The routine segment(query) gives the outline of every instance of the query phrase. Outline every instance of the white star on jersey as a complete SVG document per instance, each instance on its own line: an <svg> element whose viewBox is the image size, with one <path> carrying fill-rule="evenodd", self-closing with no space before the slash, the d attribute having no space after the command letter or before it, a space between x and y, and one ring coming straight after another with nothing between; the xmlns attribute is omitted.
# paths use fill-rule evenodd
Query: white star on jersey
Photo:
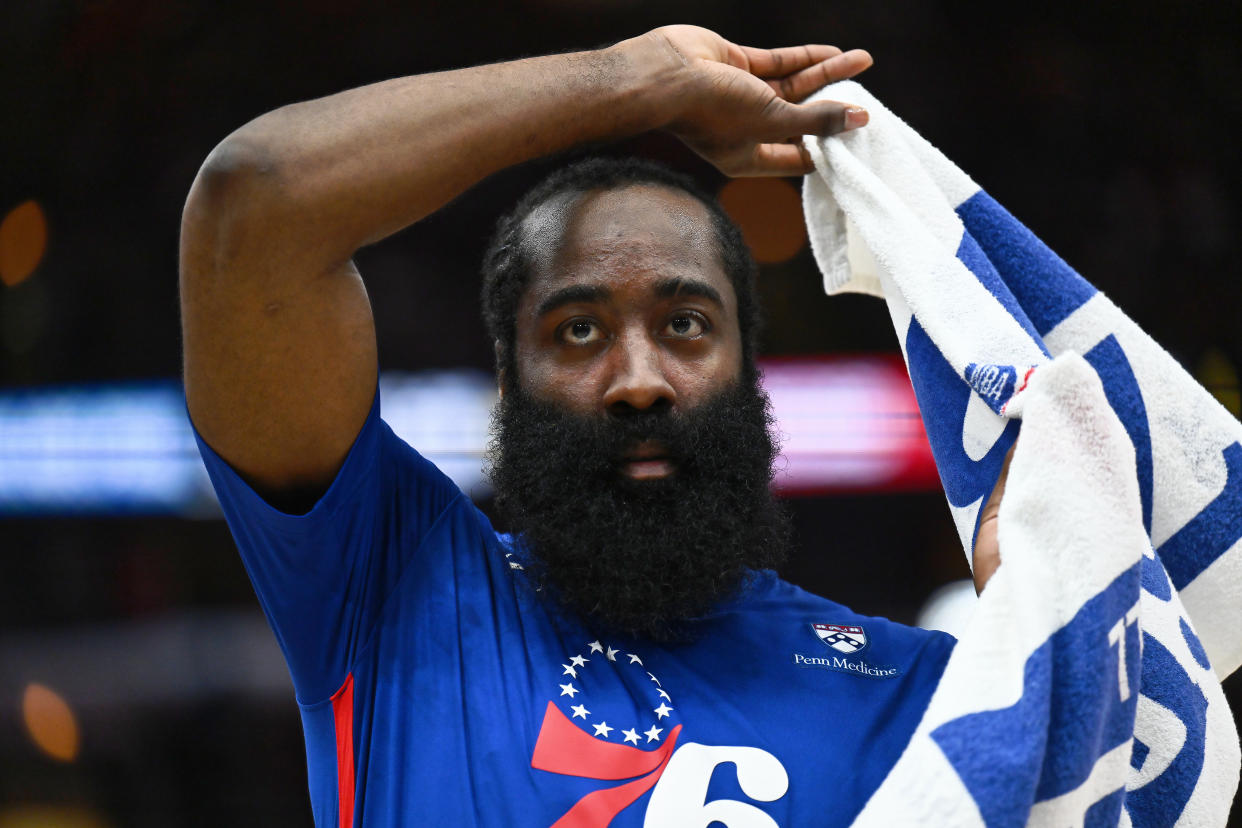
<svg viewBox="0 0 1242 828"><path fill-rule="evenodd" d="M571 711L573 720L581 719L584 732L592 733L597 738L611 742L611 733L618 732L624 743L639 746L645 735L647 744L660 741L666 728L677 721L669 715L674 711L669 694L660 687L660 682L654 673L647 671L639 654L623 652L599 640L585 644L588 653L602 653L603 659L594 665L588 666L592 660L580 653L566 658L566 663L561 663L562 675L576 680L565 684L559 684L561 697L567 696L576 701L575 696L583 693L583 702L571 704L561 710ZM622 676L633 669L634 664L654 683L654 687L647 685L662 701L658 707L650 708L656 719L646 731L639 730L642 722L626 728L616 727L603 720L592 722L592 712L585 704L589 699L598 712L616 721L620 710L607 702L607 696L599 697L601 675ZM625 695L642 706L641 699L645 692L626 681L631 690ZM623 667L617 655L628 655L628 663ZM671 718L665 727L658 726L665 718ZM623 722L627 714L621 713ZM624 709L633 710L626 704Z"/></svg>

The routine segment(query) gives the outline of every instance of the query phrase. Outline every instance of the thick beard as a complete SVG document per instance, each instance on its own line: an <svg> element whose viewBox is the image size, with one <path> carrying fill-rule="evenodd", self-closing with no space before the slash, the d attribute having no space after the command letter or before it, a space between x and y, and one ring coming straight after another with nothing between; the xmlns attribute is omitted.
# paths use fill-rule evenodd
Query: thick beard
<svg viewBox="0 0 1242 828"><path fill-rule="evenodd" d="M750 570L777 567L789 548L790 522L784 507L771 495L772 463L776 455L768 400L755 378L730 387L689 411L642 411L622 415L582 416L511 390L494 411L489 461L498 511L529 553L525 566L534 583L579 616L617 632L665 641L694 638L693 621L738 592ZM664 479L635 480L621 476L622 457L641 440L659 440L674 462L674 474Z"/></svg>

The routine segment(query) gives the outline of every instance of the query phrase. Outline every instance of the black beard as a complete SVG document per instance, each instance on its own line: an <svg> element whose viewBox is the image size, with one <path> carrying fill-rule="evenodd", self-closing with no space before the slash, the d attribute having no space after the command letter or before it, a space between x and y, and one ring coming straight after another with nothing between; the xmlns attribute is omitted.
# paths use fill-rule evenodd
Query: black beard
<svg viewBox="0 0 1242 828"><path fill-rule="evenodd" d="M693 620L739 592L750 569L775 568L783 561L790 543L790 522L784 507L771 495L772 463L777 454L768 399L754 378L728 388L689 411L648 410L598 416L577 415L514 390L507 393L494 411L489 470L500 514L530 553L524 562L535 586L554 596L564 607L613 631L665 641L693 639ZM675 466L672 476L638 481L621 475L623 457L643 440L658 440Z"/></svg>

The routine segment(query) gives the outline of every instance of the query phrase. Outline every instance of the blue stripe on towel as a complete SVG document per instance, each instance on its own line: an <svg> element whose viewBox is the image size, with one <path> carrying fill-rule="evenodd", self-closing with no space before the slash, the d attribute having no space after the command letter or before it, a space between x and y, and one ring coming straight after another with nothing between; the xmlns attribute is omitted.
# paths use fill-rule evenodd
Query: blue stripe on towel
<svg viewBox="0 0 1242 828"><path fill-rule="evenodd" d="M1006 424L1004 432L987 454L978 461L972 460L965 452L963 441L964 418L972 389L958 375L916 319L912 319L906 335L906 350L912 382L937 467L949 502L956 507L964 507L989 494L999 476L1005 455L1016 440L1020 422L1012 420Z"/></svg>
<svg viewBox="0 0 1242 828"><path fill-rule="evenodd" d="M939 726L931 734L977 803L989 828L1026 825L1028 811L1017 804L1047 800L1075 789L1086 780L1099 757L1132 738L1140 676L1139 635L1137 620L1125 621L1140 596L1140 565L1136 563L1080 608L1075 617L1032 653L1024 667L1024 694L1009 708L969 714ZM1125 672L1127 677L1127 697L1122 701L1118 665L1121 647L1110 641L1110 632L1119 624L1124 625Z"/></svg>
<svg viewBox="0 0 1242 828"><path fill-rule="evenodd" d="M1106 398L1123 425L1134 446L1144 526L1149 536L1151 531L1153 484L1153 460L1150 431L1146 409L1140 387L1123 350L1114 335L1109 335L1083 356L1103 382Z"/></svg>
<svg viewBox="0 0 1242 828"><path fill-rule="evenodd" d="M1121 809L1125 795L1125 790L1122 786L1111 794L1092 805L1084 815L1083 828L1114 828L1118 825Z"/></svg>
<svg viewBox="0 0 1242 828"><path fill-rule="evenodd" d="M1169 746L1170 733L1159 734L1166 743L1162 748L1163 757L1176 750L1174 759L1161 774L1144 786L1128 792L1125 804L1136 826L1172 826L1178 819L1196 787L1204 763L1207 699L1169 650L1149 633L1144 633L1142 694L1173 713L1186 729L1184 740L1180 746ZM1163 761L1150 751L1144 757L1144 761Z"/></svg>
<svg viewBox="0 0 1242 828"><path fill-rule="evenodd" d="M981 190L961 204L956 211L963 222L967 232L985 253L988 259L1040 336L1045 335L1098 291L1077 273L988 194Z"/></svg>
<svg viewBox="0 0 1242 828"><path fill-rule="evenodd" d="M1166 571L1155 556L1149 557L1145 555L1142 564L1142 579L1143 589L1161 601L1168 602L1172 597L1172 587Z"/></svg>
<svg viewBox="0 0 1242 828"><path fill-rule="evenodd" d="M964 232L959 245L956 256L1027 332L1033 342L1037 344L1046 356L1050 356L1032 322L1022 308L1014 294L1002 279L985 251L969 232Z"/></svg>
<svg viewBox="0 0 1242 828"><path fill-rule="evenodd" d="M1191 520L1156 550L1176 589L1181 590L1242 539L1242 444L1235 442L1226 447L1223 452L1227 473L1226 481L1220 494Z"/></svg>

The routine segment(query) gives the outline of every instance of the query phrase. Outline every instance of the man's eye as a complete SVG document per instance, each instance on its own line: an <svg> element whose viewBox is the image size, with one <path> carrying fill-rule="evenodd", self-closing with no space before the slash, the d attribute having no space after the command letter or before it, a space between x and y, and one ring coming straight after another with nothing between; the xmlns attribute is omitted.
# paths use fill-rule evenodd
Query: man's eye
<svg viewBox="0 0 1242 828"><path fill-rule="evenodd" d="M667 335L679 338L695 338L705 333L708 329L706 322L696 314L678 314L671 319L665 329Z"/></svg>
<svg viewBox="0 0 1242 828"><path fill-rule="evenodd" d="M571 322L562 328L561 335L562 340L571 344L587 344L595 342L603 338L603 333L599 325L593 321L579 319Z"/></svg>

